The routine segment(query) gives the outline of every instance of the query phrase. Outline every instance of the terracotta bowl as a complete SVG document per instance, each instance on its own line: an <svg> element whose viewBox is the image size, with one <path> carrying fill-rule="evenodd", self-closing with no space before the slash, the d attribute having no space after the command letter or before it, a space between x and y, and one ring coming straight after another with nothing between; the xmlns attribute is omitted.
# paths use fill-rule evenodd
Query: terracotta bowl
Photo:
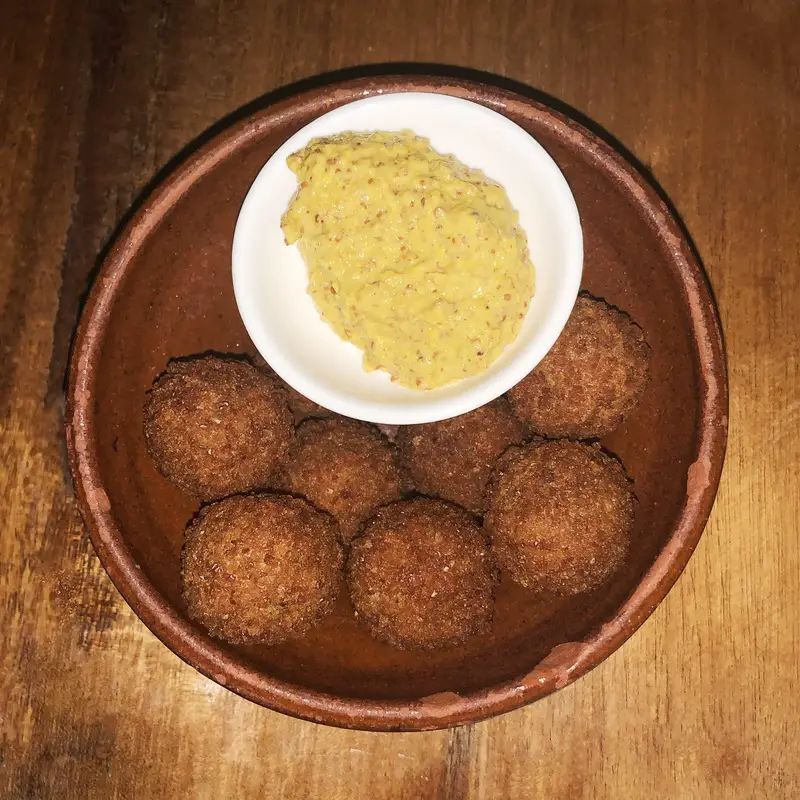
<svg viewBox="0 0 800 800"><path fill-rule="evenodd" d="M697 543L712 506L721 471L727 434L727 378L719 324L705 277L680 226L650 184L615 150L576 122L535 101L503 89L469 81L409 76L354 80L311 90L269 106L221 133L177 168L134 216L103 265L90 294L77 333L69 375L66 432L76 496L95 549L116 586L145 624L176 654L210 678L253 701L294 716L333 725L374 730L424 730L472 722L523 706L577 679L612 653L638 628L674 584ZM653 383L632 418L602 443L621 457L635 481L638 498L635 544L628 562L611 583L590 594L559 601L534 595L505 580L498 592L494 630L459 647L434 653L402 652L374 641L354 620L346 597L322 628L301 639L276 647L231 647L213 639L187 618L180 594L179 561L184 527L200 505L161 478L146 455L142 431L142 405L146 391L170 357L207 351L254 353L235 307L230 273L231 240L240 204L259 169L284 140L317 115L373 92L436 91L472 99L498 110L532 133L563 169L579 205L585 240L584 288L629 312L642 326L653 351Z"/></svg>

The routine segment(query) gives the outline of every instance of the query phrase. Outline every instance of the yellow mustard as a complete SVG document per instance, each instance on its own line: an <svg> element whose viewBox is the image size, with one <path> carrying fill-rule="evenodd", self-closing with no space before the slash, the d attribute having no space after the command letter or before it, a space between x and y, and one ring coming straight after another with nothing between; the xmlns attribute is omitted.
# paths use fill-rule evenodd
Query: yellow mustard
<svg viewBox="0 0 800 800"><path fill-rule="evenodd" d="M480 172L434 150L426 139L406 130L400 133L348 133L312 140L305 148L289 156L288 165L301 183L281 221L287 245L297 243L309 271L309 291L322 317L340 337L363 349L365 370L383 369L403 385L425 390L483 372L517 335L534 292L535 278L524 231L504 189Z"/></svg>

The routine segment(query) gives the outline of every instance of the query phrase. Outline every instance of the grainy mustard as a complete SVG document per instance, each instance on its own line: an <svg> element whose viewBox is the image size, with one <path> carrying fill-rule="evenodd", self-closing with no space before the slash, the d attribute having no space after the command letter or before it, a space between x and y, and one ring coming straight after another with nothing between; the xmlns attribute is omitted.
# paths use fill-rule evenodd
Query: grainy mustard
<svg viewBox="0 0 800 800"><path fill-rule="evenodd" d="M504 189L480 172L434 150L426 139L405 131L398 133L348 133L312 140L305 148L289 156L288 165L301 183L281 222L287 244L297 243L309 271L309 292L323 318L339 336L363 350L365 370L384 369L403 385L423 389L435 388L485 370L517 335L534 292L535 277L523 229Z"/></svg>

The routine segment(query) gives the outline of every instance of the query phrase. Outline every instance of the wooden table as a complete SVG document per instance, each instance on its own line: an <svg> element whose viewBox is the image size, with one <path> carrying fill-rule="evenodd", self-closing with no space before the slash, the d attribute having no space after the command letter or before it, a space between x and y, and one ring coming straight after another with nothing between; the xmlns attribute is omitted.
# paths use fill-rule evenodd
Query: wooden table
<svg viewBox="0 0 800 800"><path fill-rule="evenodd" d="M81 0L6 0L0 11L0 494L0 797L7 798L450 798L787 798L800 796L800 540L800 360L796 353L800 323L800 6L792 0L754 2L582 0L445 0L339 0L85 2ZM178 660L136 619L107 578L82 530L64 468L61 385L77 311L98 256L133 203L160 168L220 118L274 88L316 73L360 64L392 61L443 62L487 70L531 84L569 103L607 128L652 169L690 229L714 286L727 339L732 397L727 465L715 510L699 548L676 588L633 639L589 676L530 708L468 728L423 734L371 734L323 728L266 711L218 687Z"/></svg>

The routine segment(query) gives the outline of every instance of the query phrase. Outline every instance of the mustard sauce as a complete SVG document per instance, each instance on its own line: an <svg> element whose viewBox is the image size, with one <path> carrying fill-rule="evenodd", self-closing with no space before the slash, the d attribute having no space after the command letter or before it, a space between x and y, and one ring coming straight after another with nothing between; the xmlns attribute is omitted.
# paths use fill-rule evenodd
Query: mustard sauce
<svg viewBox="0 0 800 800"><path fill-rule="evenodd" d="M281 221L287 245L296 243L308 269L309 292L322 317L340 337L362 349L365 370L383 369L404 386L429 390L484 371L517 336L535 289L535 275L523 229L503 187L450 156L438 154L426 139L407 131L397 133L347 133L312 140L305 148L289 156L288 165L301 183Z"/></svg>

